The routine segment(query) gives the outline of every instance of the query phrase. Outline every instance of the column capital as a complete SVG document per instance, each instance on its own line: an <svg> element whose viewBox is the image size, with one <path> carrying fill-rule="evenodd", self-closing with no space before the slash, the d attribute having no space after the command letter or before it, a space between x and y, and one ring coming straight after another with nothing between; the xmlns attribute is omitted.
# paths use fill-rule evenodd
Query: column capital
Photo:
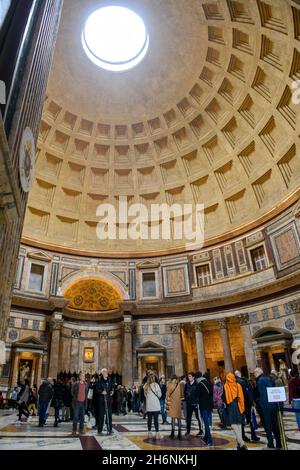
<svg viewBox="0 0 300 470"><path fill-rule="evenodd" d="M71 337L75 339L79 339L81 336L81 331L76 330L72 330L71 335Z"/></svg>
<svg viewBox="0 0 300 470"><path fill-rule="evenodd" d="M131 322L123 322L123 325L124 333L128 333L133 334L134 330L134 324Z"/></svg>
<svg viewBox="0 0 300 470"><path fill-rule="evenodd" d="M291 313L294 314L300 313L300 301L298 300L290 302L289 301L288 305Z"/></svg>
<svg viewBox="0 0 300 470"><path fill-rule="evenodd" d="M100 330L99 335L100 340L108 340L109 334L107 331L101 331Z"/></svg>
<svg viewBox="0 0 300 470"><path fill-rule="evenodd" d="M63 319L53 318L55 319L51 319L50 324L50 331L60 331L63 325L64 321Z"/></svg>
<svg viewBox="0 0 300 470"><path fill-rule="evenodd" d="M193 327L195 332L203 332L204 322L195 322L194 324L193 322Z"/></svg>
<svg viewBox="0 0 300 470"><path fill-rule="evenodd" d="M227 330L228 328L228 319L226 318L222 318L224 319L220 319L218 320L219 328L222 329Z"/></svg>
<svg viewBox="0 0 300 470"><path fill-rule="evenodd" d="M248 325L250 323L249 314L247 313L243 314L238 315L238 316L240 323L241 326L246 325Z"/></svg>
<svg viewBox="0 0 300 470"><path fill-rule="evenodd" d="M181 324L171 324L170 327L171 333L174 334L180 334L181 332Z"/></svg>

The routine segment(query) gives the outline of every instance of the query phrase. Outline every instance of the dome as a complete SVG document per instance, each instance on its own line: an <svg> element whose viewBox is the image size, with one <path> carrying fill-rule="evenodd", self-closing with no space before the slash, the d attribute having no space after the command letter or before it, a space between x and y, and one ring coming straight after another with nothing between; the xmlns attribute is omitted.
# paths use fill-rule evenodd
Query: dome
<svg viewBox="0 0 300 470"><path fill-rule="evenodd" d="M112 239L104 241L95 236L98 222L97 207L102 204L110 204L118 210L120 199L124 196L129 204L143 204L147 209L153 204L191 204L195 211L198 204L204 204L205 244L211 245L240 234L259 225L282 211L298 198L300 171L298 151L299 122L293 91L293 82L299 78L299 53L295 45L299 35L299 27L289 2L244 2L231 0L219 2L191 0L187 2L158 0L131 0L117 4L132 9L144 22L149 36L149 50L139 65L120 74L104 70L90 60L82 45L82 32L89 16L99 8L99 1L65 0L58 40L43 113L38 144L35 182L29 200L23 237L25 243L57 250L95 256L140 256L159 253L174 253L190 248L186 239L175 239L172 219L169 239L155 240ZM156 221L161 226L163 219ZM101 2L105 6L113 3Z"/></svg>

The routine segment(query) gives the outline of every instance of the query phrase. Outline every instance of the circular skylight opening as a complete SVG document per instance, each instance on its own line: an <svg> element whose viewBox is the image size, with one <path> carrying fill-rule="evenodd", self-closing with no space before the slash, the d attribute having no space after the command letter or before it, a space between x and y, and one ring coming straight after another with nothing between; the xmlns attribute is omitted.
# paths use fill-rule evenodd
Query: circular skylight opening
<svg viewBox="0 0 300 470"><path fill-rule="evenodd" d="M146 55L149 45L149 36L144 23L140 16L127 8L115 6L100 8L90 15L85 25L82 35L82 39L83 47L87 55L97 66L110 71L119 72L128 70L139 64Z"/></svg>

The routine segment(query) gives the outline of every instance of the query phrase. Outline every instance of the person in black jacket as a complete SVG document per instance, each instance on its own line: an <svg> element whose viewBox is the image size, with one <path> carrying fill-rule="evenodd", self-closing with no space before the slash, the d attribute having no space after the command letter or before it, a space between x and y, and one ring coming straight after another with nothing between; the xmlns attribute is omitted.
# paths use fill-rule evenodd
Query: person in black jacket
<svg viewBox="0 0 300 470"><path fill-rule="evenodd" d="M39 398L38 410L39 418L39 427L43 427L46 423L46 414L49 403L50 402L53 395L53 390L52 386L50 382L51 379L46 379L48 380L44 380L40 387L38 392Z"/></svg>
<svg viewBox="0 0 300 470"><path fill-rule="evenodd" d="M261 439L256 435L254 427L252 422L251 415L254 405L255 407L253 390L250 382L245 378L243 378L241 372L237 370L235 372L236 382L242 386L244 397L245 406L245 410L244 414L247 424L250 424L251 434L251 442L257 442ZM250 439L246 436L245 431L245 423L242 423L242 435L244 442L250 442Z"/></svg>
<svg viewBox="0 0 300 470"><path fill-rule="evenodd" d="M198 422L199 428L199 436L203 434L202 432L200 416L199 409L199 386L196 381L194 372L188 372L188 380L185 386L184 394L186 402L187 408L186 428L187 428L186 432L186 436L189 436L191 431L191 425L193 413L195 413L196 418Z"/></svg>
<svg viewBox="0 0 300 470"><path fill-rule="evenodd" d="M165 403L166 397L167 387L165 382L165 378L163 375L160 379L159 383L161 390L161 395L160 402L161 408L162 422L163 426L165 424L169 424L167 420L167 416L165 407Z"/></svg>
<svg viewBox="0 0 300 470"><path fill-rule="evenodd" d="M205 434L203 440L209 447L213 446L213 442L210 430L210 424L209 422L213 407L213 386L206 376L202 376L201 371L198 374L198 381L197 379L198 387L199 406L201 417L205 427Z"/></svg>
<svg viewBox="0 0 300 470"><path fill-rule="evenodd" d="M62 418L64 422L66 422L70 421L70 418L71 414L70 414L72 403L72 401L71 382L68 382L64 384L63 389L64 387L63 394L63 409Z"/></svg>
<svg viewBox="0 0 300 470"><path fill-rule="evenodd" d="M54 381L53 390L53 394L51 406L54 408L55 412L55 418L54 427L58 427L59 419L59 412L61 408L62 410L63 404L64 392L64 388L61 380L60 378L56 381Z"/></svg>
<svg viewBox="0 0 300 470"><path fill-rule="evenodd" d="M102 435L104 424L105 417L106 418L106 422L109 435L113 434L112 425L112 397L114 392L113 383L109 378L107 369L102 369L100 379L96 384L96 388L99 398L99 415L98 434Z"/></svg>

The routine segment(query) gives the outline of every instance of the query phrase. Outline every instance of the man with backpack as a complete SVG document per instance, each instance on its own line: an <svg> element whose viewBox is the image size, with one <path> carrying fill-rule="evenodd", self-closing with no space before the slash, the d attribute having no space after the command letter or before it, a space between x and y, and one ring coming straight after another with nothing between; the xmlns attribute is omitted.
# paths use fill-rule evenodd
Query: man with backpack
<svg viewBox="0 0 300 470"><path fill-rule="evenodd" d="M213 442L210 429L210 417L212 412L213 406L213 386L206 375L199 372L197 381L198 383L199 408L201 417L203 421L205 429L205 434L202 439L206 444L209 447L213 446Z"/></svg>

